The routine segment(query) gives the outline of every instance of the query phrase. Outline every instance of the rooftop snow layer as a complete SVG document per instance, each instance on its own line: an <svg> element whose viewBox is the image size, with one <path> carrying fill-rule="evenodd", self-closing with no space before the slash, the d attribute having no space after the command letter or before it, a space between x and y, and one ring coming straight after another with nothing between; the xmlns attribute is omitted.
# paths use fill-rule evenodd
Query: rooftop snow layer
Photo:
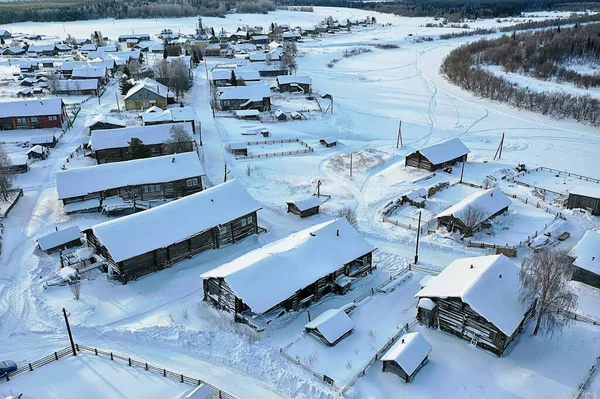
<svg viewBox="0 0 600 399"><path fill-rule="evenodd" d="M181 107L164 110L154 106L142 114L142 119L144 123L162 122L167 121L171 122L194 121L196 120L195 112L194 112L193 108L187 107Z"/></svg>
<svg viewBox="0 0 600 399"><path fill-rule="evenodd" d="M436 217L452 216L464 222L463 218L466 218L471 210L475 210L472 216L478 216L480 220L472 226L476 226L504 208L511 205L513 203L498 187L490 189L476 192L463 200L440 213ZM476 211L481 209L481 213Z"/></svg>
<svg viewBox="0 0 600 399"><path fill-rule="evenodd" d="M519 268L503 254L459 259L454 261L429 282L427 286L420 290L415 296L421 298L459 298L476 312L493 324L509 337L513 334L523 319L526 310L519 300L519 290L521 286L519 278Z"/></svg>
<svg viewBox="0 0 600 399"><path fill-rule="evenodd" d="M139 138L145 145L156 144L160 144L166 142L170 137L170 128L175 125L182 126L192 138L192 132L190 124L158 124L160 125L140 126L136 126L114 129L105 129L93 130L90 142L91 148L95 151L112 148L123 148L129 146L128 142L133 138Z"/></svg>
<svg viewBox="0 0 600 399"><path fill-rule="evenodd" d="M428 341L418 332L412 332L404 335L385 353L381 359L383 361L395 361L408 375L412 375L422 362L430 353L432 348Z"/></svg>
<svg viewBox="0 0 600 399"><path fill-rule="evenodd" d="M106 114L101 114L89 119L85 122L85 127L90 127L96 124L97 123L102 123L115 125L119 126L126 127L126 123L123 121L114 117L112 117ZM96 82L98 81L93 80L89 80L89 81L98 83Z"/></svg>
<svg viewBox="0 0 600 399"><path fill-rule="evenodd" d="M311 84L311 81L310 76L306 75L281 75L276 77L279 84L289 84L293 83L302 84Z"/></svg>
<svg viewBox="0 0 600 399"><path fill-rule="evenodd" d="M355 325L351 318L347 315L345 311L341 309L330 309L325 311L313 320L305 325L305 328L311 330L318 330L323 337L330 343L334 343L345 334L352 330Z"/></svg>
<svg viewBox="0 0 600 399"><path fill-rule="evenodd" d="M600 186L595 187L593 186L589 186L579 185L571 190L570 193L571 194L577 195L594 198L600 198Z"/></svg>
<svg viewBox="0 0 600 399"><path fill-rule="evenodd" d="M82 79L78 80L56 80L56 91L70 91L93 90L98 90L98 80L94 79Z"/></svg>
<svg viewBox="0 0 600 399"><path fill-rule="evenodd" d="M575 258L574 265L581 268L596 274L600 275L600 232L591 230L587 230L583 237L570 251L568 255Z"/></svg>
<svg viewBox="0 0 600 399"><path fill-rule="evenodd" d="M470 153L470 151L459 138L455 138L436 144L417 150L433 164L436 165L452 160Z"/></svg>
<svg viewBox="0 0 600 399"><path fill-rule="evenodd" d="M45 236L37 238L37 241L41 249L45 251L49 249L55 248L65 244L76 239L81 238L81 232L79 226L72 226L62 230L55 231Z"/></svg>
<svg viewBox="0 0 600 399"><path fill-rule="evenodd" d="M262 84L261 85L249 86L225 87L219 88L219 98L222 100L228 100L235 99L242 100L261 101L265 98L270 98L271 94L269 86L270 85Z"/></svg>
<svg viewBox="0 0 600 399"><path fill-rule="evenodd" d="M71 77L96 78L106 78L106 67L85 67L83 68L73 68Z"/></svg>
<svg viewBox="0 0 600 399"><path fill-rule="evenodd" d="M25 100L2 102L2 106L0 106L0 118L35 116L58 115L62 114L62 99L58 98L45 98L47 99Z"/></svg>
<svg viewBox="0 0 600 399"><path fill-rule="evenodd" d="M174 243L182 242L190 237L202 232L259 210L260 206L248 193L242 184L236 180L232 180L192 195L173 201L161 206L96 225L90 228L101 243L108 250L115 262L119 262L148 252L160 248L164 248Z"/></svg>
<svg viewBox="0 0 600 399"><path fill-rule="evenodd" d="M57 171L55 175L56 179L56 187L59 199L71 198L121 187L165 183L205 175L204 171L196 153L191 151L186 153L132 160L123 162L109 163L86 167Z"/></svg>
<svg viewBox="0 0 600 399"><path fill-rule="evenodd" d="M294 204L301 212L321 205L326 201L326 198L321 198L316 196L312 196L310 197L302 200L296 201L289 201L288 204Z"/></svg>
<svg viewBox="0 0 600 399"><path fill-rule="evenodd" d="M232 261L202 275L202 279L215 278L224 278L234 294L250 307L254 313L262 313L272 308L307 286L341 268L347 263L373 251L374 247L369 243L344 219L335 219L306 229L252 251ZM306 262L307 259L319 260L314 262Z"/></svg>

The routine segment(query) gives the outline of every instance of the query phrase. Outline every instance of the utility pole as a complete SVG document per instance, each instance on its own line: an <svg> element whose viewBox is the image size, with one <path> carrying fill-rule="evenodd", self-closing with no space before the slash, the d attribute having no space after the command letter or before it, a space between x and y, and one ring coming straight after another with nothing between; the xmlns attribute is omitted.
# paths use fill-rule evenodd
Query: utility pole
<svg viewBox="0 0 600 399"><path fill-rule="evenodd" d="M317 197L320 198L320 187L322 183L320 180L319 180L317 184Z"/></svg>
<svg viewBox="0 0 600 399"><path fill-rule="evenodd" d="M418 225L417 235L416 246L415 259L414 263L417 264L418 262L418 252L420 235L421 227L421 211L419 212Z"/></svg>
<svg viewBox="0 0 600 399"><path fill-rule="evenodd" d="M224 171L224 183L227 182L227 177L230 172L227 169L227 164L225 164Z"/></svg>
<svg viewBox="0 0 600 399"><path fill-rule="evenodd" d="M396 147L398 150L399 146L403 147L402 136L402 122L400 119L398 132L397 145Z"/></svg>
<svg viewBox="0 0 600 399"><path fill-rule="evenodd" d="M67 313L65 308L63 308L63 313L67 329L71 345L73 356L77 356L75 345L72 334L69 322Z"/></svg>
<svg viewBox="0 0 600 399"><path fill-rule="evenodd" d="M331 96L331 112L332 116L334 112L334 99L332 94Z"/></svg>
<svg viewBox="0 0 600 399"><path fill-rule="evenodd" d="M116 100L117 104L117 108L120 115L120 107L118 97L118 93L115 93Z"/></svg>
<svg viewBox="0 0 600 399"><path fill-rule="evenodd" d="M465 160L464 159L462 163L461 174L459 183L462 183L463 181L463 177L465 164Z"/></svg>
<svg viewBox="0 0 600 399"><path fill-rule="evenodd" d="M354 154L350 153L350 178L352 178L353 160L353 155Z"/></svg>
<svg viewBox="0 0 600 399"><path fill-rule="evenodd" d="M502 136L500 144L494 156L494 161L495 159L499 159L501 158L503 145L504 139L504 133L502 133Z"/></svg>

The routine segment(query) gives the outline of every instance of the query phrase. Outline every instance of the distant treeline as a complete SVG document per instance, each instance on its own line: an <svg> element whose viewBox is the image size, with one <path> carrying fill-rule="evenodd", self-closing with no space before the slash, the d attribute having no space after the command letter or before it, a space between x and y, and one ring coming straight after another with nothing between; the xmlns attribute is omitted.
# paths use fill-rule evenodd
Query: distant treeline
<svg viewBox="0 0 600 399"><path fill-rule="evenodd" d="M491 40L483 39L460 47L452 51L444 61L441 67L441 72L446 75L451 82L477 95L494 100L501 101L520 108L560 118L571 118L597 126L600 122L600 101L590 96L575 96L558 92L541 92L515 85L481 66L488 65L501 65L504 71L516 72L542 79L552 79L558 81L569 81L580 87L600 86L600 75L581 74L564 66L570 62L599 66L598 60L600 56L600 24L581 25L577 24L574 28L563 28L514 34Z"/></svg>

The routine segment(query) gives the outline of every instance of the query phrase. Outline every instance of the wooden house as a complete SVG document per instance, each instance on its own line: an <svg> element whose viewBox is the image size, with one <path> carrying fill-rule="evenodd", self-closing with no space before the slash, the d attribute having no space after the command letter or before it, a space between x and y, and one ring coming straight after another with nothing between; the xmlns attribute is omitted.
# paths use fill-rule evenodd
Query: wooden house
<svg viewBox="0 0 600 399"><path fill-rule="evenodd" d="M58 50L55 44L43 44L41 45L31 45L27 48L27 52L30 53L36 54L38 56L55 56L58 54Z"/></svg>
<svg viewBox="0 0 600 399"><path fill-rule="evenodd" d="M24 100L11 101L3 102L0 108L0 130L54 128L62 128L64 123L68 123L65 106L61 98L48 98L46 99Z"/></svg>
<svg viewBox="0 0 600 399"><path fill-rule="evenodd" d="M126 110L145 110L151 107L156 106L162 109L166 109L168 104L172 104L175 103L175 98L173 93L166 86L159 83L148 78L146 78L130 89L124 99L125 106Z"/></svg>
<svg viewBox="0 0 600 399"><path fill-rule="evenodd" d="M229 148L231 153L237 156L248 156L248 146L247 142L230 142L229 144Z"/></svg>
<svg viewBox="0 0 600 399"><path fill-rule="evenodd" d="M570 209L586 209L593 215L600 216L600 186L595 187L593 186L578 186L569 192L567 203L567 207Z"/></svg>
<svg viewBox="0 0 600 399"><path fill-rule="evenodd" d="M126 123L123 121L105 114L101 114L86 121L85 126L89 129L90 133L95 130L106 130L122 128L126 128Z"/></svg>
<svg viewBox="0 0 600 399"><path fill-rule="evenodd" d="M413 167L430 171L434 171L440 169L453 165L458 162L466 162L467 156L470 151L457 137L453 139L426 147L416 151L406 156L405 161L405 166L409 167Z"/></svg>
<svg viewBox="0 0 600 399"><path fill-rule="evenodd" d="M74 68L71 73L71 77L76 80L84 80L89 79L96 80L99 85L104 85L108 80L108 72L105 66L99 67L92 67Z"/></svg>
<svg viewBox="0 0 600 399"><path fill-rule="evenodd" d="M234 179L222 184L166 204L161 206L96 225L84 231L88 244L96 254L105 260L112 275L123 283L176 264L208 250L239 242L247 237L258 233L257 212L261 208L247 192L241 183Z"/></svg>
<svg viewBox="0 0 600 399"><path fill-rule="evenodd" d="M2 37L4 39L8 39L12 37L12 36L11 32L5 29L0 29L0 37Z"/></svg>
<svg viewBox="0 0 600 399"><path fill-rule="evenodd" d="M105 199L117 196L124 201L135 201L140 202L164 199L175 199L196 193L203 190L202 178L205 174L197 154L193 152L170 155L105 164L57 171L55 175L58 197L63 203L66 213L92 209L101 209Z"/></svg>
<svg viewBox="0 0 600 399"><path fill-rule="evenodd" d="M523 329L527 321L533 316L535 304L523 305L518 298L521 285L519 278L519 268L504 255L492 255L455 260L415 295L419 300L417 315L419 322L428 327L437 328L466 340L475 345L500 356Z"/></svg>
<svg viewBox="0 0 600 399"><path fill-rule="evenodd" d="M99 83L97 79L82 79L72 80L56 80L54 89L56 94L79 95L89 95L98 96Z"/></svg>
<svg viewBox="0 0 600 399"><path fill-rule="evenodd" d="M150 41L151 39L149 34L123 34L118 37L118 41L122 43L126 42L130 39L136 39L139 41Z"/></svg>
<svg viewBox="0 0 600 399"><path fill-rule="evenodd" d="M10 165L7 165L1 168L2 172L9 173L25 173L29 171L28 162L28 156L25 154L10 154L9 156L11 163Z"/></svg>
<svg viewBox="0 0 600 399"><path fill-rule="evenodd" d="M295 201L291 201L287 202L287 212L292 213L299 216L303 218L314 215L319 213L319 207L328 199L325 197L312 196L303 200Z"/></svg>
<svg viewBox="0 0 600 399"><path fill-rule="evenodd" d="M218 95L218 105L221 110L256 109L262 112L270 109L271 103L271 94L269 86L265 84L250 86L224 87L219 88Z"/></svg>
<svg viewBox="0 0 600 399"><path fill-rule="evenodd" d="M296 42L300 40L301 40L302 37L300 33L296 32L285 32L282 34L282 38L284 43L289 42Z"/></svg>
<svg viewBox="0 0 600 399"><path fill-rule="evenodd" d="M270 41L269 36L265 35L252 35L251 38L252 43L258 46L261 45L265 45L265 46L269 44L271 40Z"/></svg>
<svg viewBox="0 0 600 399"><path fill-rule="evenodd" d="M382 371L392 373L397 375L407 383L411 382L415 375L425 364L428 360L428 357L432 350L432 348L428 341L418 332L412 332L404 335L382 356Z"/></svg>
<svg viewBox="0 0 600 399"><path fill-rule="evenodd" d="M573 281L578 281L600 289L600 231L588 230L583 237L570 251L568 255L573 259L574 271L572 278Z"/></svg>
<svg viewBox="0 0 600 399"><path fill-rule="evenodd" d="M449 231L458 231L467 236L469 236L483 227L486 222L495 217L507 211L512 202L498 187L486 190L478 191L463 200L440 213L435 217L438 223L438 227L444 227Z"/></svg>
<svg viewBox="0 0 600 399"><path fill-rule="evenodd" d="M170 108L164 111L157 107L150 107L142 116L142 121L145 126L162 124L185 123L190 125L193 133L196 134L196 115L194 109L190 107L186 107Z"/></svg>
<svg viewBox="0 0 600 399"><path fill-rule="evenodd" d="M202 275L204 292L204 298L219 308L233 313L236 317L246 313L250 316L264 313L277 308L296 311L320 299L325 295L336 291L336 279L342 276L358 277L371 271L374 247L369 243L344 219L336 219L311 227L259 248ZM307 263L307 259L315 260Z"/></svg>
<svg viewBox="0 0 600 399"><path fill-rule="evenodd" d="M329 137L324 137L326 138L321 138L319 141L320 144L323 145L328 148L335 146L337 146L337 139Z"/></svg>
<svg viewBox="0 0 600 399"><path fill-rule="evenodd" d="M204 56L214 56L218 57L220 55L221 47L218 43L213 43L206 45L204 48Z"/></svg>
<svg viewBox="0 0 600 399"><path fill-rule="evenodd" d="M186 123L177 124L163 124L147 126L135 126L117 129L99 130L92 131L90 146L98 164L114 162L118 162L130 160L129 151L129 143L132 138L139 138L148 148L152 156L168 155L173 153L171 148L166 144L171 137L171 126L183 126L190 137L194 136L190 124ZM185 152L194 151L194 140L183 144L178 152Z"/></svg>
<svg viewBox="0 0 600 399"><path fill-rule="evenodd" d="M44 160L47 158L48 154L48 149L40 145L34 145L33 147L29 149L26 153L27 156L29 160L33 159Z"/></svg>
<svg viewBox="0 0 600 399"><path fill-rule="evenodd" d="M353 321L343 309L328 309L305 325L304 331L314 336L323 342L328 346L334 346L339 342L352 333L355 325Z"/></svg>
<svg viewBox="0 0 600 399"><path fill-rule="evenodd" d="M82 245L82 235L79 226L73 226L60 230L56 226L56 231L42 237L39 237L36 241L39 248L47 253L51 253L62 250Z"/></svg>
<svg viewBox="0 0 600 399"><path fill-rule="evenodd" d="M27 51L23 48L19 47L9 47L5 49L4 50L3 55L6 56L20 56L25 54L26 52Z"/></svg>
<svg viewBox="0 0 600 399"><path fill-rule="evenodd" d="M281 76L277 76L277 83L278 87L281 92L292 92L311 93L312 91L311 80L309 76L305 75L283 75Z"/></svg>

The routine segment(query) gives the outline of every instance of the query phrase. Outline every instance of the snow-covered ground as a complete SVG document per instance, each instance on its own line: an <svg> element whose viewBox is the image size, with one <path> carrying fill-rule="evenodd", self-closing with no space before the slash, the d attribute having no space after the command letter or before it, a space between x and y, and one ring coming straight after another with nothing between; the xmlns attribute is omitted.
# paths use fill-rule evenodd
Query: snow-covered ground
<svg viewBox="0 0 600 399"><path fill-rule="evenodd" d="M342 384L355 374L399 325L413 320L418 273L387 294L375 293L350 314L358 329L337 347L327 348L314 338L302 335L306 312L290 313L271 323L261 335L203 302L200 274L267 243L334 217L341 207L351 207L357 212L359 229L376 248L376 272L358 281L347 296L327 296L310 308L313 315L342 306L389 279L414 258L416 232L381 221L381 208L407 191L445 181L456 183L460 177L460 164L449 175L404 168L404 156L417 149L457 136L471 149L463 180L480 185L488 174L497 177L501 189L533 199L533 190L502 181L503 171L525 162L529 168L544 166L600 178L596 157L600 152L599 129L567 120L558 120L477 98L447 82L439 73L440 62L452 49L473 37L415 44L408 35L439 35L452 29L420 28L432 18L411 19L351 9L315 8L315 13L276 12L265 15L229 15L224 19L205 18L204 23L234 32L240 24L268 26L272 21L308 27L330 15L343 20L376 16L379 23L390 23L300 42L299 74L310 74L315 92L333 96L333 114L312 113L308 120L281 122L240 121L232 118L212 118L204 65L194 70L194 84L182 101L194 107L202 126L202 157L209 186L223 181L225 163L231 179L238 178L263 208L259 213L259 224L269 232L226 248L206 253L123 286L93 272L83 284L80 301L75 301L67 287L42 288L59 267L57 255L46 255L34 248L36 238L64 226L87 227L110 218L101 214L66 215L57 199L53 173L65 165L85 166L89 160L69 157L79 145L89 140L85 120L116 108L118 85L110 84L99 105L95 100L84 103L73 127L50 152L49 159L33 163L29 172L16 178L16 185L24 188L24 195L5 222L0 267L0 345L3 356L23 364L67 345L61 309L67 307L77 342L110 350L203 379L241 398L337 398L328 385L282 357L278 350L292 342L291 353ZM418 328L433 345L430 361L420 372L409 386L390 374L382 374L379 362L347 393L357 398L422 397L568 397L574 393L600 350L599 327L577 323L557 337L532 337L529 328L503 358L497 358L445 333ZM62 24L21 23L7 26L14 32L33 32L56 36L87 37L93 28L111 36L134 32L156 34L162 27L192 33L196 18L171 19L79 21ZM243 132L267 127L272 139L299 138L315 149L313 153L236 161L228 149L228 142L261 140L262 136L246 136ZM441 232L422 236L419 249L420 263L439 269L460 257L488 254L488 250L467 248ZM515 216L508 231L498 227L480 240L514 241L554 219L551 215L514 199ZM313 194L320 180L322 193L332 196L317 215L302 220L286 211L285 201L303 199ZM588 228L600 227L600 218L554 207L566 216L564 227L572 236L559 246L572 247ZM580 296L580 312L599 318L599 290L573 283L573 288ZM457 185L431 197L431 214L437 201L447 208L475 190ZM378 50L343 59L344 50L376 43L397 44L398 49ZM28 140L32 132L20 131L0 134L11 142ZM287 99L275 96L274 107L297 108ZM321 137L338 139L338 146L326 148L318 143ZM503 132L505 141L501 160L493 159ZM24 150L17 144L5 145L11 154ZM531 253L527 247L521 247L516 262ZM496 21L481 21L471 26L497 26ZM403 146L396 148L400 120ZM13 384L24 384L27 375L15 378ZM329 69L326 64L334 58L342 59ZM121 113L132 122L137 113ZM223 60L208 59L209 68ZM538 18L555 17L553 12Z"/></svg>

